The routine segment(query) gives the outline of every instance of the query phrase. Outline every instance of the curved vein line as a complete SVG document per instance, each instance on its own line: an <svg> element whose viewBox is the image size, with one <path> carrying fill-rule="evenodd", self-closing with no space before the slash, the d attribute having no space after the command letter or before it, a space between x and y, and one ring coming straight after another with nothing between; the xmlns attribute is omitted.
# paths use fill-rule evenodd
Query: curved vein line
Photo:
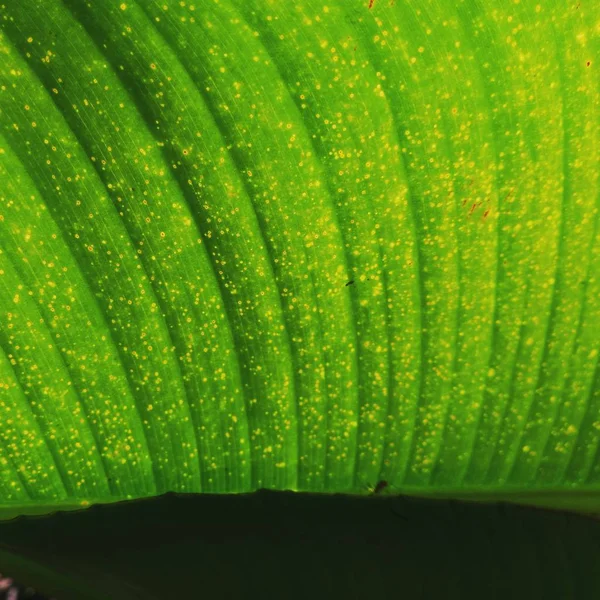
<svg viewBox="0 0 600 600"><path fill-rule="evenodd" d="M202 459L200 455L199 449L200 441L199 443L200 436L199 432L200 428L196 426L195 419L194 417L195 413L191 411L191 403L188 398L201 387L195 384L197 383L192 383L191 378L189 382L185 377L181 376L183 384L183 388L185 392L187 401L190 408L190 416L192 420L194 427L194 432L196 443L196 448L198 455L199 466L200 470L200 474L202 475L204 471L203 472L201 461ZM167 319L166 315L170 312L165 307L169 305L167 303L159 299L157 294L157 299L160 306L163 311L163 317L166 323L168 321L172 322L171 318ZM151 131L150 124L146 119L143 114L138 111L137 115L140 115L142 119L145 123L148 135L156 140ZM101 55L105 56L89 34L85 28L83 29L86 33L93 46L95 46ZM182 328L179 325L180 321L177 316L174 322L174 328L177 331L181 331ZM195 228L200 238L202 233L198 226L196 219L193 219ZM90 131L86 123L82 119L81 123L90 134L92 138L94 133ZM193 212L189 206L185 197L185 194L182 193L182 198L186 203L190 209L190 213L193 217ZM171 177L174 184L181 188L178 181L175 177ZM174 347L176 348L179 347L174 342L169 332L169 339ZM133 242L129 228L125 220L125 227L127 230L130 238ZM163 270L160 264L156 271L162 274ZM102 150L99 148L99 153L105 158L109 158L104 155ZM127 91L126 87L123 85L123 91L132 97ZM103 177L100 169L97 169L101 179ZM154 288L152 284L152 279L148 278L150 285ZM223 437L222 422L221 425L221 437ZM120 167L117 167L118 172L121 173L122 172ZM160 153L164 156L165 153L162 150ZM113 73L115 73L118 71L114 68ZM213 274L216 276L215 272L213 267ZM163 278L163 281L167 279L168 278ZM188 388L192 389L191 393ZM135 105L135 99L132 98L134 102ZM181 368L179 370L182 374ZM110 64L110 59L106 58L108 59ZM204 250L205 254L206 252L205 248ZM131 136L128 137L131 139ZM147 275L146 268L145 270ZM194 306L192 303L192 307ZM234 349L235 351L235 344ZM143 264L143 258L142 261Z"/></svg>
<svg viewBox="0 0 600 600"><path fill-rule="evenodd" d="M50 458L54 463L55 472L58 474L63 490L65 499L68 498L68 493L65 485L65 481L61 472L58 467L57 460L48 444L47 439L40 430L38 421L35 414L30 406L22 384L14 367L8 359L7 353L3 343L3 333L0 327L0 351L3 357L1 360L6 363L13 374L13 379L20 390L23 398L28 405L32 416L38 426L39 437L42 441L47 451L46 458ZM2 442L2 455L7 457L7 460L13 465L13 472L19 480L28 500L35 500L34 496L30 493L28 484L22 472L15 464L14 459L10 456L9 452L4 450L7 447Z"/></svg>
<svg viewBox="0 0 600 600"><path fill-rule="evenodd" d="M461 330L460 326L462 322L461 316L462 286L461 265L464 261L460 240L461 240L460 230L457 224L459 219L456 217L454 230L456 236L457 258L456 262L457 274L457 296L456 321L455 350L452 363L452 380L457 376L459 336ZM428 485L435 472L441 470L440 463L446 437L447 429L450 419L450 406L448 406L445 411L441 433L440 435L441 439L437 452L437 456L434 464L427 479ZM447 150L447 154L450 160L450 164L448 169L454 176L455 172L451 158L452 152L448 137L444 136L443 143ZM456 89L461 89L462 83L456 74L452 73L456 85ZM461 37L467 47L472 48L472 44L466 34ZM464 27L460 26L461 19L457 9L455 11L461 31L465 33ZM434 48L431 51L434 56L438 55L437 62L441 63L442 59ZM455 215L458 216L460 212L457 204L455 204ZM492 145L495 154L495 148L493 136L493 131L491 131ZM441 116L445 125L447 122L446 116ZM489 100L486 94L485 101L489 108ZM412 5L409 9L417 16ZM453 383L450 386L450 392L452 392ZM482 86L485 91L485 86L482 80ZM494 188L496 183L494 177ZM494 303L495 301L495 291L494 293ZM415 18L417 22L420 20ZM447 132L447 125L445 129Z"/></svg>
<svg viewBox="0 0 600 600"><path fill-rule="evenodd" d="M419 371L419 386L418 397L415 404L415 417L411 431L411 439L405 467L403 469L400 479L401 483L405 481L406 474L411 458L414 454L417 441L414 432L414 426L419 419L419 410L423 404L425 381L424 371L425 367L425 345L423 341L422 327L425 320L426 307L425 302L426 295L424 270L422 266L425 261L419 235L417 235L417 209L411 201L415 196L411 189L406 160L400 151L401 162L404 166L408 191L408 202L412 219L413 229L415 233L415 247L416 271L418 278L417 288L419 292L420 308L418 315L419 319L420 366ZM398 136L400 129L395 114L391 111ZM396 65L398 72L402 72L395 54L391 54L392 58ZM382 82L382 87L387 87L387 79ZM444 137L444 144L448 150L448 142ZM414 114L418 112L413 104ZM412 7L407 7L409 11ZM400 148L400 138L398 138Z"/></svg>
<svg viewBox="0 0 600 600"><path fill-rule="evenodd" d="M498 292L500 273L500 217L502 213L500 209L500 199L496 169L494 169L493 187L498 203L496 225L496 259L495 264L496 270L493 294L490 351L485 372L484 385L481 396L481 405L478 411L478 415L473 427L473 439L468 456L468 461L458 479L457 485L462 486L473 461L473 452L476 445L478 431L481 423L486 398L489 397L485 385L496 350L497 338L496 332L497 328L495 324L498 318L499 311L498 304ZM493 154L495 167L498 163L498 151L495 138L491 105L486 80L480 67L480 61L474 61L476 71L479 75L487 112L490 116L490 144ZM475 50L465 26L460 10L455 11L462 30L465 34L462 39L471 50L475 57Z"/></svg>
<svg viewBox="0 0 600 600"><path fill-rule="evenodd" d="M76 388L74 384L72 388L76 395L76 400L80 405L86 421L100 459L105 478L109 482L107 468L104 456L100 451L100 444L95 431L91 425L90 418L87 409L86 404L82 399L80 392ZM69 367L61 350L58 348L54 355L57 356L65 371L73 378L73 372L75 369ZM29 287L20 276L19 272L13 260L8 252L4 252L15 273L15 277L22 283L25 288ZM52 333L47 325L48 321L44 318L42 318L44 328L48 334L49 339L53 339ZM40 311L38 307L34 305L36 312L41 318L46 311ZM73 414L69 413L70 420L74 429L76 429ZM111 483L109 486L112 495L114 493L114 489ZM98 408L95 401L93 408Z"/></svg>
<svg viewBox="0 0 600 600"><path fill-rule="evenodd" d="M185 394L185 399L189 408L189 415L192 420L196 445L196 450L198 458L200 474L202 475L203 471L201 467L200 444L200 429L196 425L194 416L195 414L191 409L191 403L190 398L193 394L201 386L195 386L192 382L187 380L183 375L182 367L179 365L179 361L175 360L172 362L176 364L182 383L182 388ZM150 286L154 290L155 298L163 312L161 313L165 322L165 329L168 334L168 339L173 347L177 348L178 346L173 339L168 326L172 322L176 331L181 331L179 316L177 316L174 321L166 316L170 313L167 309L168 305L156 292L156 288L144 264L143 258L141 263ZM89 128L87 123L83 118L78 121L86 132L87 131L91 139L94 139L94 132ZM104 180L104 175L97 162L93 162L94 166L99 178L102 182L107 190ZM68 123L70 130L74 133L75 137L83 148L89 149L86 141L85 145L80 141L80 137L76 134L74 129L65 117L64 120ZM124 220L124 226L130 239L132 248L135 247L133 241L132 234L127 220ZM127 173L118 165L115 169L118 173L126 177ZM102 149L98 148L97 154L99 154L108 161L110 159L104 153ZM161 265L158 265L157 272L162 275L164 272ZM153 137L150 131L149 123L146 123L149 137ZM88 39L95 45L91 37L85 29ZM62 113L62 112L56 101L57 110ZM161 279L166 282L167 278L164 275ZM196 228L199 235L202 233ZM83 57L78 53L83 62ZM176 447L172 444L173 451ZM102 53L96 45L97 50ZM68 35L64 37L68 40ZM110 192L107 197L110 198ZM131 136L128 137L131 141ZM192 388L191 393L189 388ZM113 72L115 74L116 68ZM199 483L201 486L201 479ZM176 455L175 451L173 454Z"/></svg>
<svg viewBox="0 0 600 600"><path fill-rule="evenodd" d="M82 411L85 417L89 431L96 447L95 449L100 458L100 462L107 483L109 483L105 458L100 450L100 445L93 427L91 426L90 419L87 409L86 404L82 399L80 391L73 384L73 390L76 395L76 399L82 408ZM16 160L21 163L24 173L27 173L25 166L21 160L19 155L7 137L3 135L2 136L7 146L11 149L11 153ZM62 351L58 347L55 353L66 372L72 377L72 370L67 364ZM23 283L26 288L28 287L21 277L17 268L13 260L8 252L3 252L11 265L17 279ZM43 313L35 306L36 313L41 316L44 327L48 333L49 338L54 339L47 324L47 320L43 317L44 309ZM32 180L32 186L37 192L39 197L43 199L44 195L40 193L39 189ZM76 429L72 413L69 413L71 424ZM115 493L111 482L110 482L111 493ZM48 216L54 221L53 216ZM95 401L94 408L97 408ZM43 202L47 207L47 202Z"/></svg>
<svg viewBox="0 0 600 600"><path fill-rule="evenodd" d="M594 460L590 461L584 476L584 482L589 484L593 468L599 464L600 454L600 440L596 434L594 441L594 445L596 446L596 450L594 454ZM597 394L597 393L600 388L600 356L597 360L595 376L594 377L593 382L586 406L588 410L592 403L591 399L593 395Z"/></svg>
<svg viewBox="0 0 600 600"><path fill-rule="evenodd" d="M200 93L208 110L213 114L213 119L223 141L225 141L225 125L221 125L221 118L217 116L211 107L211 103L202 91L202 87L196 80L196 76L189 71L183 61L179 61ZM243 158L238 155L234 144L227 150L238 173L244 172ZM259 229L266 248L269 248L268 239L264 232L265 228L265 220L255 209L254 213L259 225ZM291 320L289 311L285 311L281 300L282 296L280 288L279 297L282 317L285 322L287 332L291 329L290 325ZM320 304L316 296L314 277L311 269L310 273L312 302L319 308ZM240 178L248 199L254 208L253 193L245 179ZM300 365L297 352L292 345L288 335L292 364L296 366ZM208 71L205 69L206 77L214 84L214 88L222 101L225 102L218 86ZM299 405L295 393L297 431L300 431L301 419ZM319 325L317 333L317 337L322 340L321 316L317 309L317 320ZM154 26L176 55L175 48L167 38L167 34L164 34L158 30L158 26ZM300 387L299 380L300 378L296 368L293 368L293 377L296 387ZM241 140L246 144L246 138L234 121L234 126ZM275 263L270 251L267 252L275 275ZM297 285L292 281L289 287L296 293ZM323 359L322 343L320 343L317 350ZM306 248L301 244L303 256L308 258ZM298 445L297 464L300 465L300 445ZM194 48L191 53L197 58L201 58ZM151 16L142 6L143 11L150 20ZM276 280L277 288L282 287ZM302 330L305 331L306 327L301 325ZM297 164L294 168L299 172ZM300 434L296 438L300 441ZM314 249L311 255L315 256ZM237 106L235 99L233 103Z"/></svg>
<svg viewBox="0 0 600 600"><path fill-rule="evenodd" d="M392 317L389 305L391 300L388 276L383 258L382 245L378 242L377 247L378 252L377 257L381 269L385 303L386 323L387 386L385 417L389 416L393 396L392 392L395 382L392 370ZM392 121L392 130L395 134L396 141L399 149L398 156L403 167L407 189L407 204L412 209L411 194L406 161L401 150L401 141L399 137L400 126L390 103L387 91L383 95ZM391 420L386 417L381 447L381 458L379 462L379 476L381 479L389 432L391 428ZM375 71L373 56L369 44L364 44L364 51L369 59L369 70L374 73ZM349 17L346 24L349 30L354 32L357 39L365 39L353 22ZM338 6L346 16L351 17L341 1ZM354 485L357 486L357 469L358 461L355 461L355 478ZM409 210L410 215L414 232L415 230L413 213ZM384 89L388 88L385 78L381 84ZM386 233L391 229L384 223L384 229ZM415 245L418 246L417 238L415 234ZM360 434L360 421L357 433Z"/></svg>
<svg viewBox="0 0 600 600"><path fill-rule="evenodd" d="M200 99L201 98L208 113L211 117L215 130L219 133L225 148L227 146L225 133L218 117L211 109L210 105L205 96L205 91L202 91L195 79L186 66L180 59L170 40L165 37L148 14L145 8L140 4L140 0L133 0L154 30L172 52L174 59L180 66L193 85ZM240 162L235 154L228 150L232 162L237 171L236 175L247 197L248 204L252 209L253 214L256 220L258 232L263 242L270 265L275 285L279 288L278 282L275 277L273 256L271 255L259 215L252 200L252 194L247 181L239 175L242 171ZM290 363L292 363L293 350L288 330L284 329L282 333L285 337L289 349ZM284 312L283 305L281 299L281 294L278 294L279 306L281 310L282 321ZM291 391L291 396L296 397L294 387ZM291 379L293 382L296 378L292 375Z"/></svg>
<svg viewBox="0 0 600 600"><path fill-rule="evenodd" d="M319 348L321 351L321 356L326 363L331 352L322 349L323 331L321 313L319 309L321 306L316 289L315 281L312 269L309 272L311 283L311 293L314 303L317 308L316 312L317 328L317 336L321 342ZM297 116L300 123L303 123L303 119L298 107L291 94L288 87L284 83L284 79L276 61L264 43L258 37L254 42L264 50L265 54L270 58L273 68L277 73L291 101L290 108L293 108L294 112ZM315 158L320 163L324 173L325 172L319 158L318 153L306 126L305 125L306 136L309 146L313 149ZM232 12L234 13L250 27L248 22L239 10L230 3L228 3ZM296 402L296 415L298 427L298 440L300 440L300 433L301 414L298 402ZM329 189L325 196L330 200L332 207L332 213L337 222L337 215ZM294 168L302 180L305 180L300 169L296 163L294 163ZM237 44L235 36L230 36L231 43L241 50ZM326 411L326 426L325 430L327 435L328 429L329 411ZM305 245L302 244L301 247L304 257L308 257ZM315 264L316 252L313 247L311 251L311 255ZM297 464L300 465L300 444L298 444L298 455ZM342 252L345 258L346 250L342 242ZM287 313L283 312L284 319L288 320ZM239 135L244 138L236 125ZM294 369L294 377L297 377L296 369ZM328 471L327 467L325 467L325 477ZM248 83L247 77L243 76L245 81ZM325 458L329 454L326 449ZM214 20L219 21L216 15ZM346 271L348 271L347 264L346 265ZM218 86L215 86L218 92Z"/></svg>
<svg viewBox="0 0 600 600"><path fill-rule="evenodd" d="M225 300L221 282L217 276L215 265L205 245L203 248L207 258L207 263L211 267L216 284L216 288L220 296L222 305L226 313L232 312L228 309L228 304ZM188 198L186 191L177 177L173 177L174 182L180 189L182 197L188 208L199 234L202 235L202 230L198 222L198 216ZM242 374L238 349L236 344L231 325L231 318L228 314L228 318L225 322L229 330L233 344L233 354L235 355L242 386L242 394L246 394L243 388L244 378ZM134 104L138 104L136 97L128 88L118 71L115 70L124 90L129 96ZM163 141L155 135L147 118L142 111L138 111L148 128L150 134L157 142ZM111 64L115 64L101 49L84 25L82 25L94 45ZM169 151L162 144L158 146L167 164L172 164L169 160ZM245 422L248 426L248 407L246 401L244 407L246 414ZM69 6L67 6L77 21L81 23ZM247 428L246 435L246 439L250 439L250 435L249 428ZM252 449L252 445L248 451L251 457ZM251 473L251 478L256 479L255 474ZM251 460L251 470L255 462ZM196 189L193 194L197 194ZM134 83L139 86L138 82Z"/></svg>
<svg viewBox="0 0 600 600"><path fill-rule="evenodd" d="M64 243L64 247L71 258L71 261L75 266L80 275L82 281L85 283L86 280L82 273L82 269L74 257L68 244L64 238L63 232L56 222L46 202L44 200L44 204L48 213L48 218L53 222L56 229L59 233ZM15 160L22 164L24 176L28 179L31 186L39 197L43 200L44 196L40 191L37 185L29 175L27 170L19 157L12 147L6 136L1 135L1 138L5 140L5 144L11 148L12 154ZM104 325L105 329L110 333L110 328L105 324L104 317L98 307L99 320ZM17 276L19 276L19 269L17 269L8 252L5 252ZM67 365L59 349L61 360L68 373L72 375L72 370ZM85 412L85 404L81 401L81 397L75 385L72 386L77 395L79 401ZM127 465L131 479L134 480L134 474L131 470L131 465L128 461ZM108 477L107 481L110 490L114 495L114 486ZM104 470L106 476L106 465L103 455L99 452ZM121 364L123 368L123 372L125 372L124 366L121 361L118 353L113 352L113 354ZM90 425L90 430L98 448L98 441ZM94 304L98 304L94 294L88 294L93 300ZM111 335L111 341L113 344L115 352L116 350L116 345ZM85 415L89 425L89 418L86 412ZM42 435L45 443L46 443L46 438ZM43 319L44 325L46 325L46 320ZM51 332L46 326L46 328L50 334ZM9 173L7 177L11 177ZM52 335L49 336L52 340ZM48 448L50 452L49 445Z"/></svg>
<svg viewBox="0 0 600 600"><path fill-rule="evenodd" d="M381 245L377 244L377 262L382 273L382 281L385 294L385 310L387 317L385 321L386 325L386 353L388 357L387 363L388 369L388 382L391 378L390 370L391 344L390 328L389 293L388 279L383 266ZM355 450L354 471L354 478L353 485L356 489L359 483L358 478L358 452L361 427L362 421L359 420L357 430L357 442ZM357 386L360 390L360 376L361 370L358 365L359 346L358 341L358 334L356 334ZM386 399L387 410L389 413L391 387L388 383L388 391ZM386 100L392 120L395 124L395 117L386 95ZM385 436L382 442L381 465L385 449ZM355 308L357 301L352 295L352 301L353 313L356 313ZM349 20L346 24L349 30L357 31L352 25ZM343 4L337 5L345 14L349 14L344 9ZM367 195L366 202L371 209L373 206ZM368 108L363 99L362 104L366 112ZM307 66L312 74L312 69L307 62ZM386 432L390 424L386 422ZM342 229L340 229L343 238L345 239ZM360 408L360 398L357 406ZM398 144L400 147L400 140L398 139ZM403 157L401 157L402 162L404 163ZM370 54L367 50L365 54ZM370 70L374 70L372 66Z"/></svg>
<svg viewBox="0 0 600 600"><path fill-rule="evenodd" d="M498 432L494 437L495 441L493 445L494 450L491 455L487 467L483 472L481 482L484 483L488 473L495 458L500 459L495 450L502 432L502 426L504 423L506 415L513 403L513 398L516 381L517 367L520 365L519 358L523 344L523 330L526 324L522 323L519 328L518 342L515 354L515 360L510 370L512 374L509 386L509 393L501 417L498 421L499 425ZM523 294L522 308L520 312L521 320L524 315L527 305L527 299L530 287L530 282L531 278L527 275L526 280L526 288ZM539 193L540 185L539 177L536 176L536 185ZM537 195L541 198L541 193ZM528 274L531 269L528 269L527 272ZM521 186L519 184L516 189Z"/></svg>
<svg viewBox="0 0 600 600"><path fill-rule="evenodd" d="M201 236L202 232L197 221L197 217L188 200L184 190L178 178L173 176L173 182L179 187L182 194L182 198L187 205L193 218L194 224L199 235ZM91 42L96 48L102 56L106 58L110 64L114 64L112 60L106 54L96 42L87 29L75 15L69 6L67 7L76 20L81 24ZM231 339L233 343L233 351L238 367L238 373L240 373L240 383L242 381L239 356L235 343L235 339L232 333L230 320L226 320L226 325L229 331ZM226 307L226 303L223 300L223 294L216 273L215 267L209 257L205 245L203 248L204 252L207 257L207 264L211 266L221 298L223 307ZM199 450L200 427L196 426L194 415L196 414L190 409L190 414L194 428L194 434L196 441L196 448L198 452L199 462L202 460ZM181 377L188 404L191 408L190 397L190 393L187 389L194 384L188 382L185 378ZM116 73L122 84L123 89L130 97L135 105L137 103L135 97L128 91L128 86L124 85L117 69L113 69L113 73ZM147 126L148 133L152 138L157 139L152 132L153 131L148 121L143 112L139 111L137 114L141 116ZM160 148L160 152L165 158L168 158L168 153L161 144ZM159 303L162 309L165 309L163 302L159 300ZM247 431L247 439L250 439L249 429ZM164 160L167 164L171 164L173 161ZM169 310L164 310L164 315L168 314ZM198 387L194 385L193 389L194 393ZM169 338L172 343L172 338L169 332ZM246 417L245 421L248 425L248 420ZM221 434L222 432L222 423L220 423L221 427ZM174 348L178 346L173 343ZM176 323L180 322L177 318ZM201 475L203 470L200 468ZM180 374L181 372L181 368L179 368ZM148 278L150 282L152 280ZM180 329L178 326L176 329Z"/></svg>
<svg viewBox="0 0 600 600"><path fill-rule="evenodd" d="M561 203L560 222L558 233L557 253L551 295L550 309L543 341L544 350L540 360L536 382L533 388L533 398L528 407L518 440L517 448L521 446L527 425L530 421L531 416L536 400L542 396L542 392L538 391L538 386L545 378L543 372L543 366L550 353L548 341L555 329L555 320L558 301L557 286L560 277L560 268L564 254L565 208L567 197L567 178L568 170L567 135L565 123L564 93L566 89L563 77L559 75L563 94L561 94L561 105L563 149L562 163L563 169L563 191ZM563 73L563 62L558 51L558 44L556 43L556 60L559 66L559 74ZM514 461L507 475L507 480L509 483L519 461ZM558 412L558 403L554 413L554 421ZM539 457L534 464L538 464L542 457L540 452ZM554 38L556 42L556 33L551 22L554 33ZM551 430L550 428L546 437L549 438Z"/></svg>
<svg viewBox="0 0 600 600"><path fill-rule="evenodd" d="M37 74L28 63L25 63L29 72L30 72L32 76L40 82L40 86L45 90L47 96L50 96L52 104L56 107L57 113L65 126L73 135L80 145L80 147L83 147L78 136L72 128L70 124L66 119L60 109L56 104L54 99L48 92L46 87ZM72 257L75 264L77 264L83 280L87 282L87 278L83 274L83 270L75 256L71 252L68 242L65 238L62 229L58 224L54 218L53 219L65 242L65 248L67 248ZM113 336L113 332L111 328L107 327L114 345L119 356L121 364L128 380L130 379L128 374L128 370L124 366L120 351ZM106 190L110 199L110 194L104 183L104 182L98 174L95 166L86 155L88 162L92 163L93 169L93 173L94 171L103 188ZM141 430L149 451L148 454L151 460L154 471L155 466L155 462L152 458L150 446L149 446L145 431L142 425ZM103 321L105 316L103 311L94 294L90 294L90 297L93 297L96 304L102 317ZM139 404L134 394L132 394L138 415L142 415L139 409ZM168 328L165 327L170 340L171 339L170 332L168 332ZM15 47L16 51L22 56L20 50ZM53 212L48 208L50 216ZM88 283L88 289L92 289L91 288ZM179 365L177 363L177 368L179 371ZM130 390L134 387L130 385ZM40 193L40 197L44 197ZM129 233L126 228L125 229L129 235ZM156 472L155 474L155 482L156 480ZM46 206L48 207L47 203L45 202ZM148 276L147 272L145 276ZM131 238L129 238L130 242ZM149 276L148 279L150 281Z"/></svg>
<svg viewBox="0 0 600 600"><path fill-rule="evenodd" d="M498 458L496 451L497 446L502 433L502 425L512 405L512 401L516 384L517 367L519 363L519 357L523 343L523 331L525 324L521 323L519 327L518 341L515 353L515 359L511 369L511 377L509 386L508 395L502 414L498 421L498 430L494 437L493 448L486 469L482 472L481 483L487 483L488 474L494 461L494 458ZM522 306L520 314L522 319L525 308L527 294L530 288L529 277L527 277L527 285L523 297Z"/></svg>
<svg viewBox="0 0 600 600"><path fill-rule="evenodd" d="M572 363L572 356L578 352L579 344L577 341L580 335L583 325L583 317L588 301L588 296L584 294L579 313L578 320L570 362ZM582 428L578 427L577 433L569 451L567 451L565 459L563 462L564 466L558 470L564 475L568 469L582 433ZM559 410L557 410L553 420L539 461L535 467L538 467L549 448L551 437L559 416ZM594 241L597 237L600 226L600 211L598 211L595 219L592 233L590 237L589 247L590 251L593 247ZM571 381L574 377L572 369L569 369L568 374L563 383L559 406L563 404L563 399L567 388ZM588 412L594 387L592 386L591 391L587 398L581 415L585 416ZM586 270L585 280L588 282L592 274L593 257L588 262Z"/></svg>
<svg viewBox="0 0 600 600"><path fill-rule="evenodd" d="M329 179L326 175L326 170L319 151L308 131L309 130L305 127L309 144L313 151L313 155L320 165L326 184L327 192L327 196L330 200L334 219L342 241L342 255L348 272L351 263L345 243L346 239L344 232L340 224L339 216L333 199L334 193ZM356 349L354 354L357 377L357 389L359 389L359 380L358 349L359 347L355 316L356 312L355 302L353 297L350 298L350 321ZM260 44L264 49L266 54L270 57L273 65L279 75L282 82L286 81L276 59L276 54L270 51L266 44L261 41ZM296 99L292 95L289 90L287 85L284 86L287 92L299 117L300 122L304 121ZM329 452L325 452L325 473L328 474L331 461L329 457ZM326 436L329 437L330 410L326 410ZM235 12L241 16L241 9L234 8ZM248 19L244 16L245 23L249 25ZM308 69L313 72L309 64L307 63ZM358 416L359 402L356 407Z"/></svg>
<svg viewBox="0 0 600 600"><path fill-rule="evenodd" d="M415 236L418 250L419 260L419 284L421 295L421 316L420 349L421 353L420 360L419 388L418 397L415 406L415 418L413 424L409 449L407 455L407 463L401 479L403 483L410 465L414 466L415 462L414 457L416 453L417 437L415 433L415 426L420 419L421 410L424 406L425 386L425 366L426 348L430 349L430 343L425 344L422 329L423 325L426 321L427 309L426 299L427 295L425 285L425 270L420 268L426 261L422 250L422 246L419 242L419 236ZM412 6L407 5L407 10L411 10L415 16L415 22L420 22ZM394 59L400 72L400 69L398 62L394 55ZM426 336L428 340L430 336L429 329ZM416 209L414 213L416 217Z"/></svg>
<svg viewBox="0 0 600 600"><path fill-rule="evenodd" d="M509 386L509 391L505 406L502 412L502 416L499 420L498 433L494 436L495 440L493 445L493 449L487 467L482 474L481 483L485 483L489 471L494 461L494 458L499 459L499 457L495 451L502 433L502 429L505 419L507 413L513 404L514 389L516 385L516 376L519 364L519 357L523 343L523 331L525 324L521 323L519 330L517 347L515 353L515 357L514 362L511 368L511 378ZM522 307L520 312L521 320L524 315L527 305L527 299L530 287L530 282L531 278L527 275L526 280L526 288L523 294ZM540 184L539 177L536 177L536 185L539 193ZM529 273L530 269L526 271Z"/></svg>
<svg viewBox="0 0 600 600"><path fill-rule="evenodd" d="M590 411L590 407L592 403L592 397L596 388L593 383L597 379L600 383L600 358L598 358L595 373L592 377L592 384L582 411L582 418L576 436L571 445L571 449L566 454L564 465L560 470L564 476L569 469L574 457L576 447L577 448L583 432L581 425ZM582 304L582 309L579 316L577 331L575 338L579 337L583 324L583 316L585 312L586 305L588 304L587 296L584 296L584 300ZM599 229L600 219L600 211L598 211L593 234L591 237L592 241L590 245L592 245ZM571 370L563 388L563 397L568 384L574 377ZM586 276L586 280L589 280L592 272L591 270L592 260L589 260ZM543 453L544 456L550 441L550 437L549 435ZM576 354L580 345L576 343L572 355ZM553 423L553 427L556 422L556 418Z"/></svg>
<svg viewBox="0 0 600 600"><path fill-rule="evenodd" d="M454 337L454 354L452 365L450 390L450 400L445 408L439 444L434 462L426 479L426 484L430 486L433 476L443 470L441 459L442 458L447 438L447 430L450 420L452 397L452 392L455 382L457 371L459 352L458 350L460 341L461 325L462 321L461 316L461 308L463 292L461 283L462 277L461 265L463 261L463 253L460 242L460 230L458 224L458 218L459 212L458 203L455 203L455 225L454 229L457 241L456 263L457 277L457 303L455 319L456 325L456 333ZM448 149L448 155L451 156L449 145L445 144ZM455 172L451 167L450 170L454 176Z"/></svg>
<svg viewBox="0 0 600 600"><path fill-rule="evenodd" d="M358 424L356 438L354 457L353 480L352 486L356 489L358 486L358 457L360 440L360 413L361 403L360 396L361 376L362 370L359 364L360 346L357 327L355 325L356 321L353 317L352 320L355 345L355 351L354 355L355 359L357 391L356 413ZM315 155L322 165L328 190L333 190L321 157L321 153L312 140L311 136L307 136L311 139L311 145L315 150ZM350 295L351 316L354 317L358 313L357 307L358 301L354 294ZM344 257L349 258L346 248L347 237L342 227L338 227L342 238ZM333 211L336 217L337 222L340 223L337 212L337 208L333 200L333 193L331 193ZM331 460L326 452L326 472L329 472L329 467ZM305 64L312 75L315 74L309 62ZM265 44L263 44L269 55L274 59L276 55L272 52L268 51ZM348 267L352 265L354 261L348 260ZM297 106L298 104L296 99L292 97L293 102ZM329 426L330 419L328 413L327 422L327 426ZM277 67L278 73L282 71ZM366 108L364 101L362 105ZM315 76L315 81L319 79Z"/></svg>

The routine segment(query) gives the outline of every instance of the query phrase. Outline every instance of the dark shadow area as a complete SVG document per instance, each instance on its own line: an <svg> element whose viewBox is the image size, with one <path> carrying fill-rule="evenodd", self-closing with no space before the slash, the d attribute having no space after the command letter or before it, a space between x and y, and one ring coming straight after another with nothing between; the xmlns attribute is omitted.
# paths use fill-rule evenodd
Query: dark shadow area
<svg viewBox="0 0 600 600"><path fill-rule="evenodd" d="M239 495L169 494L153 498L93 506L84 510L18 518L0 523L0 570L59 600L108 600L198 598L366 598L439 599L588 600L600 597L600 522L585 516L508 504L483 504L402 496L349 496L261 490Z"/></svg>

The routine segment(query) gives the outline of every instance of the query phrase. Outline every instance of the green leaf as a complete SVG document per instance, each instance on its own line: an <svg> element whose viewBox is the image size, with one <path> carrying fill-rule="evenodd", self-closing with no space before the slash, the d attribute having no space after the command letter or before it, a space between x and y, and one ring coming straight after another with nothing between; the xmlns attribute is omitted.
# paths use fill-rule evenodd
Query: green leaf
<svg viewBox="0 0 600 600"><path fill-rule="evenodd" d="M599 39L600 8L591 2L471 0L446 3L393 0L277 3L269 0L154 1L6 0L0 8L0 518L156 496L169 492L228 494L260 489L359 494L384 479L393 493L523 503L600 514L600 200Z"/></svg>

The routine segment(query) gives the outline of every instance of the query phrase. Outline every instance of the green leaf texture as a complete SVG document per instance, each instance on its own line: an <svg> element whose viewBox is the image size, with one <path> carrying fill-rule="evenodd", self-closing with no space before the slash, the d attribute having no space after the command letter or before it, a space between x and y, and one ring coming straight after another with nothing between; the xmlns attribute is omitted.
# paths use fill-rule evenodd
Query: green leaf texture
<svg viewBox="0 0 600 600"><path fill-rule="evenodd" d="M590 493L597 508L600 486L600 192L599 188L600 6L595 2L475 0L304 0L288 3L265 0L105 0L2 0L0 7L0 502L17 507L104 502L176 492L245 492L262 488L355 493L383 478L404 491L506 494L510 490Z"/></svg>

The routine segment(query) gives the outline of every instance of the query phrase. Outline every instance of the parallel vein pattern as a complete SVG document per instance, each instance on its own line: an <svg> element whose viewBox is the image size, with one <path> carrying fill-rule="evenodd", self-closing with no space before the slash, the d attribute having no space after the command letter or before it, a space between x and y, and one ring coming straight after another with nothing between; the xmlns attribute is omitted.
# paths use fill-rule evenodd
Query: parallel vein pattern
<svg viewBox="0 0 600 600"><path fill-rule="evenodd" d="M419 489L592 488L600 486L600 231L599 8L588 4L483 2L302 0L285 6L275 1L75 0L4 0L0 10L0 496L5 504L50 503L68 499L130 498L167 492L242 492L264 487L318 491L360 491L384 478L396 487Z"/></svg>

